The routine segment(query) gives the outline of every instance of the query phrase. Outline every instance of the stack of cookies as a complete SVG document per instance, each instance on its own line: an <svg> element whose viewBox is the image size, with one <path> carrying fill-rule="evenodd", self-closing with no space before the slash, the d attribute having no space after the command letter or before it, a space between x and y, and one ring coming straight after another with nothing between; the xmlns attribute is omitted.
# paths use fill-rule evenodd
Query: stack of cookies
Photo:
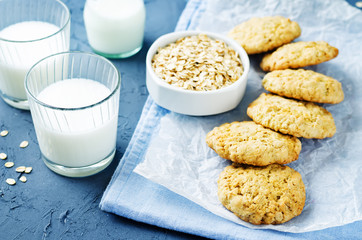
<svg viewBox="0 0 362 240"><path fill-rule="evenodd" d="M219 177L218 184L218 195L219 199L223 205L237 216L243 220L255 224L279 224L288 221L302 212L305 202L305 187L300 174L288 166L282 165L297 160L301 149L301 141L296 137L280 133L258 124L252 121L239 122L225 123L209 132L206 137L206 142L220 156L233 162L231 166L226 167Z"/></svg>
<svg viewBox="0 0 362 240"><path fill-rule="evenodd" d="M240 218L253 224L279 224L288 221L302 212L305 202L305 187L300 174L288 166L283 165L298 159L301 148L301 143L298 137L323 139L335 135L336 129L332 115L326 109L314 103L328 103L333 104L341 102L344 97L341 83L332 78L310 70L296 69L330 60L338 55L338 49L323 41L301 42L289 43L302 34L298 23L280 16L273 17L253 18L237 26L229 32L229 36L237 41L250 54L261 53L274 50L263 57L260 66L264 71L272 71L265 75L262 84L265 89L272 93L263 93L253 102L248 107L247 114L253 121L227 123L215 128L207 134L206 141L209 146L223 158L230 160L234 163L225 168L218 178L218 197L222 204Z"/></svg>

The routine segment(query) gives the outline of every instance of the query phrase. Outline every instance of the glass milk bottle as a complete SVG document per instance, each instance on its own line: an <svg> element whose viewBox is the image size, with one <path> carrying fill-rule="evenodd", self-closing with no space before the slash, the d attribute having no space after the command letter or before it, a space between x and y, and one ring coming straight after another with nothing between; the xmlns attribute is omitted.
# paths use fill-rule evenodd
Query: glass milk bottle
<svg viewBox="0 0 362 240"><path fill-rule="evenodd" d="M87 0L84 9L84 21L89 43L93 50L96 53L109 58L124 58L129 57L137 53L142 47L144 34L145 16L145 8L143 0Z"/></svg>

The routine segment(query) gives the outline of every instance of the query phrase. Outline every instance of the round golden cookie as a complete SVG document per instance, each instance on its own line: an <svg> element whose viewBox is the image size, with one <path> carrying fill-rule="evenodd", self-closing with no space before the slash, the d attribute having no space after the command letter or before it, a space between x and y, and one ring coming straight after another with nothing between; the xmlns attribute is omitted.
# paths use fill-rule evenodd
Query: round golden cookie
<svg viewBox="0 0 362 240"><path fill-rule="evenodd" d="M341 83L334 79L325 75L309 70L299 69L297 70L288 69L284 70L277 70L266 74L262 82L265 89L273 93L290 98L321 103L327 103L334 104L343 101L344 95Z"/></svg>
<svg viewBox="0 0 362 240"><path fill-rule="evenodd" d="M312 138L323 139L321 138L331 137L335 134L336 128L332 114L322 107L310 102L307 102L284 98L283 97L271 94L262 93L259 97L250 104L247 109L247 115L257 123L279 132L297 137Z"/></svg>
<svg viewBox="0 0 362 240"><path fill-rule="evenodd" d="M245 121L243 122L235 122L222 124L221 126L215 128L207 134L206 139L207 144L221 157L238 163L247 164L258 166L265 166L273 163L284 164L297 160L301 149L301 143L298 138L291 136L279 133L255 123L252 121Z"/></svg>
<svg viewBox="0 0 362 240"><path fill-rule="evenodd" d="M271 16L267 17L255 17L248 20L234 27L228 34L229 37L233 39L241 45L245 50L249 54L255 54L265 52L274 49L292 41L296 38L300 36L301 32L300 27L297 22L291 21L290 19L280 16Z"/></svg>
<svg viewBox="0 0 362 240"><path fill-rule="evenodd" d="M261 62L260 67L265 71L270 71L287 69L292 68L299 68L307 66L314 65L330 60L334 58L338 55L338 49L330 45L324 41L314 41L304 42L299 42L286 44L280 47L273 52L264 56Z"/></svg>
<svg viewBox="0 0 362 240"><path fill-rule="evenodd" d="M296 171L289 167L284 165L273 164L264 167L260 167L244 165L233 165L226 167L219 177L218 182L218 198L223 205L241 219L256 225L265 224L280 224L288 221L301 214L304 207L306 198L305 187L300 174Z"/></svg>

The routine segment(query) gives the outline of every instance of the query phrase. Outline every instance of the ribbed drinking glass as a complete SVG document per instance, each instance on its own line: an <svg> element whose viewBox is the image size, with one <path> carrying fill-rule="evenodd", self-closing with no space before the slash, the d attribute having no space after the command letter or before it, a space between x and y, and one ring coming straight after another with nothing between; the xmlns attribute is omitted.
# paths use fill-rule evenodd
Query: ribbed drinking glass
<svg viewBox="0 0 362 240"><path fill-rule="evenodd" d="M61 175L73 177L80 177L92 175L106 168L112 160L115 154L120 90L120 77L119 73L113 64L105 58L95 54L78 52L66 52L50 56L40 61L31 68L26 77L25 86L29 101L30 109L39 145L43 160L50 169Z"/></svg>

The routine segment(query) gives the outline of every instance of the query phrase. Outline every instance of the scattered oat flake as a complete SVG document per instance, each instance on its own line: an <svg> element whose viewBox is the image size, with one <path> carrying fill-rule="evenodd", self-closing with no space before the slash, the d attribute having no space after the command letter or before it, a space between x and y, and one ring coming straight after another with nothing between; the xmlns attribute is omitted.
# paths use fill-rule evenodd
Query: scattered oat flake
<svg viewBox="0 0 362 240"><path fill-rule="evenodd" d="M362 8L362 1L359 1L355 3L356 7L361 8Z"/></svg>
<svg viewBox="0 0 362 240"><path fill-rule="evenodd" d="M22 176L18 179L22 182L25 183L27 180L28 179L24 176Z"/></svg>
<svg viewBox="0 0 362 240"><path fill-rule="evenodd" d="M28 174L29 173L32 171L32 167L26 167L24 172Z"/></svg>
<svg viewBox="0 0 362 240"><path fill-rule="evenodd" d="M4 160L7 159L7 154L3 153L0 153L0 159Z"/></svg>
<svg viewBox="0 0 362 240"><path fill-rule="evenodd" d="M14 162L6 162L4 165L5 167L10 168L14 166Z"/></svg>
<svg viewBox="0 0 362 240"><path fill-rule="evenodd" d="M25 166L20 166L16 168L16 172L22 173L23 172L27 169L26 168Z"/></svg>
<svg viewBox="0 0 362 240"><path fill-rule="evenodd" d="M8 135L8 131L6 130L4 130L0 132L0 134L3 138L4 137Z"/></svg>
<svg viewBox="0 0 362 240"><path fill-rule="evenodd" d="M16 183L15 179L11 178L7 178L6 181L7 184L11 185L15 185Z"/></svg>
<svg viewBox="0 0 362 240"><path fill-rule="evenodd" d="M19 146L22 148L26 148L29 144L29 142L27 141L22 141Z"/></svg>

